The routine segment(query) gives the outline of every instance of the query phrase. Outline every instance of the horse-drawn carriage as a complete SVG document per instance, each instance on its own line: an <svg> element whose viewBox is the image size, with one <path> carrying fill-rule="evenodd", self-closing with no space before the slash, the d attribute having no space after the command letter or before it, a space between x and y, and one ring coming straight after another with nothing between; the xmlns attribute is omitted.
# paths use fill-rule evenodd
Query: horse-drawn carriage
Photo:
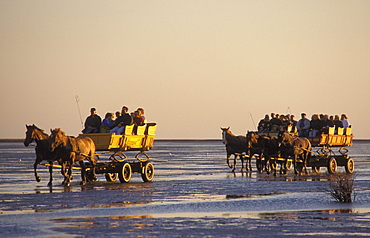
<svg viewBox="0 0 370 238"><path fill-rule="evenodd" d="M51 131L51 136L48 135L34 125L26 125L27 129L26 136L24 143L27 147L32 141L36 141L36 160L34 164L35 177L38 182L41 180L37 173L37 165L41 164L49 167L50 177L48 186L52 184L52 173L53 167L61 168L61 172L64 177L63 184L68 186L72 178L72 169L77 169L81 170L82 181L81 184L85 184L87 180L92 181L96 179L96 174L104 174L107 181L116 181L117 177L121 183L126 183L130 181L133 173L140 173L144 182L149 182L153 180L154 176L154 165L149 161L150 157L145 153L153 147L156 129L156 123L148 123L142 126L127 125L122 135L117 135L113 133L80 134L77 138L66 136L64 132L58 128ZM129 160L126 153L131 151L137 152L133 160ZM57 161L60 165L54 165L53 161ZM104 155L109 157L103 162ZM83 162L86 158L90 162ZM49 163L41 163L41 161L46 161ZM79 162L79 166L74 163ZM67 174L67 166L69 169Z"/></svg>
<svg viewBox="0 0 370 238"><path fill-rule="evenodd" d="M228 128L221 128L223 131L223 140L226 145L227 155L227 162L230 168L232 168L229 162L231 154L234 154L234 165L233 171L236 171L236 161L238 157L241 159L243 172L244 168L244 160L249 161L249 169L246 165L247 169L252 170L250 163L252 158L256 159L256 165L257 169L261 174L264 169L268 174L274 170L275 174L279 163L281 167L281 173L285 173L292 168L293 163L295 166L295 173L301 173L307 167L311 167L314 172L318 173L322 167L326 167L329 173L335 173L338 166L344 166L346 173L354 173L354 160L349 157L347 147L352 145L353 136L352 132L352 128L339 128L336 133L333 127L329 127L328 133L324 133L316 137L300 138L287 132L257 132L249 131L246 136L236 136L231 133ZM289 144L292 152L284 153L284 144ZM334 148L338 148L337 152Z"/></svg>
<svg viewBox="0 0 370 238"><path fill-rule="evenodd" d="M311 143L313 150L314 150L308 163L308 167L312 167L312 170L318 173L321 167L327 167L328 173L335 173L337 169L337 166L344 166L346 173L354 173L354 160L349 157L347 147L352 145L353 138L352 129L351 127L344 129L339 127L336 133L334 127L330 127L327 134L322 134L316 137L308 137L308 139ZM333 149L335 148L339 149L336 151Z"/></svg>
<svg viewBox="0 0 370 238"><path fill-rule="evenodd" d="M136 126L132 125L126 126L122 135L117 135L113 133L80 134L79 137L89 137L94 141L97 153L95 153L95 156L99 162L102 155L109 155L109 161L96 163L96 174L104 174L107 181L113 182L117 180L117 176L122 184L130 181L133 173L140 173L143 181L148 182L152 181L154 177L154 165L149 160L149 156L145 153L153 147L156 129L157 125L153 123L149 123L142 126ZM133 151L138 152L130 162L126 154L129 151ZM87 163L86 169L88 177L92 177L91 171L92 167L91 163Z"/></svg>

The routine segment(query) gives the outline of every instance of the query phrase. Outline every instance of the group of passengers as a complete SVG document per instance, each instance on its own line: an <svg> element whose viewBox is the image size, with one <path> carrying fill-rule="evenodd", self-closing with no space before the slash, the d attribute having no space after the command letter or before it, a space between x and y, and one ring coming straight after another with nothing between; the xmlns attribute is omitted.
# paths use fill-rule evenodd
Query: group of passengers
<svg viewBox="0 0 370 238"><path fill-rule="evenodd" d="M90 108L90 116L87 117L84 124L84 129L81 131L85 134L94 133L114 133L120 135L124 132L125 126L134 124L135 125L140 126L144 125L147 121L144 115L144 108L139 108L135 111L130 114L128 112L128 107L123 105L121 112L117 111L116 113L107 112L103 121L97 113L95 108Z"/></svg>
<svg viewBox="0 0 370 238"><path fill-rule="evenodd" d="M313 114L310 121L307 117L305 113L301 113L301 119L296 122L294 115L282 115L271 113L271 120L268 114L260 121L257 128L259 132L270 132L289 131L287 132L298 134L299 137L315 137L323 133L328 133L328 127L335 127L335 131L338 131L338 128L346 128L351 127L347 116L343 113L340 118L339 115L330 116L323 114Z"/></svg>

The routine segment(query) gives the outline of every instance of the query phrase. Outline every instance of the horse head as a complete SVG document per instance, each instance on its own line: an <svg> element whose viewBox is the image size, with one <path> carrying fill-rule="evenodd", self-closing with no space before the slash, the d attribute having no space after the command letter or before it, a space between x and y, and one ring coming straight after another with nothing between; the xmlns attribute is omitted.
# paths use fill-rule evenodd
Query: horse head
<svg viewBox="0 0 370 238"><path fill-rule="evenodd" d="M27 147L30 146L28 145L34 141L33 135L34 125L30 126L32 125L28 126L26 123L27 132L26 130L26 137L24 141L24 145Z"/></svg>
<svg viewBox="0 0 370 238"><path fill-rule="evenodd" d="M249 148L251 148L254 146L252 145L257 145L258 143L259 135L257 133L250 131L248 131L246 136L247 138L247 143Z"/></svg>
<svg viewBox="0 0 370 238"><path fill-rule="evenodd" d="M222 138L223 144L227 145L225 144L227 144L227 140L226 135L229 134L230 134L230 125L228 128L224 128L220 127L220 128L222 131Z"/></svg>
<svg viewBox="0 0 370 238"><path fill-rule="evenodd" d="M26 137L24 141L24 144L26 147L35 140L38 141L43 140L48 138L48 135L43 132L44 131L38 128L38 127L33 124L34 125L26 125L27 130L26 133Z"/></svg>
<svg viewBox="0 0 370 238"><path fill-rule="evenodd" d="M52 153L57 147L58 147L64 144L65 144L65 137L66 139L65 133L59 128L57 128L53 130L49 130L51 131L50 140L50 145Z"/></svg>

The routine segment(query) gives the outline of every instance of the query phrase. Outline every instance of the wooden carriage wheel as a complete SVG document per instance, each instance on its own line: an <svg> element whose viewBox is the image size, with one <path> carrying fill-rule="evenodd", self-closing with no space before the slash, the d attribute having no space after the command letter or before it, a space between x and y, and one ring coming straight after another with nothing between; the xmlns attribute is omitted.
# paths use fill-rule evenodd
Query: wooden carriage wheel
<svg viewBox="0 0 370 238"><path fill-rule="evenodd" d="M116 182L118 177L118 173L105 173L105 177L108 182Z"/></svg>
<svg viewBox="0 0 370 238"><path fill-rule="evenodd" d="M320 173L321 167L319 166L312 166L312 171L316 173Z"/></svg>
<svg viewBox="0 0 370 238"><path fill-rule="evenodd" d="M352 174L354 171L354 160L351 158L349 158L346 163L345 167L346 173Z"/></svg>
<svg viewBox="0 0 370 238"><path fill-rule="evenodd" d="M148 162L149 163L146 163L144 167L143 166L141 176L143 181L146 182L151 182L153 180L154 176L154 167L152 163Z"/></svg>
<svg viewBox="0 0 370 238"><path fill-rule="evenodd" d="M132 169L130 164L128 163L124 163L122 167L122 168L118 174L119 179L121 183L128 183L130 181L132 174Z"/></svg>
<svg viewBox="0 0 370 238"><path fill-rule="evenodd" d="M334 174L336 172L337 168L337 162L335 158L333 157L332 156L329 160L327 170L328 168L328 171L330 174Z"/></svg>

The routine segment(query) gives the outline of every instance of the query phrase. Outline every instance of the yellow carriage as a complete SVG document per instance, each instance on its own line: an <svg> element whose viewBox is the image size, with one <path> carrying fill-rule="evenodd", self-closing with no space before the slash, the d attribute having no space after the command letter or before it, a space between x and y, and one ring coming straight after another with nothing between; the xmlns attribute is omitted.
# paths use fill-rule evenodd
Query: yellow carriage
<svg viewBox="0 0 370 238"><path fill-rule="evenodd" d="M149 182L153 180L154 176L154 165L148 160L150 159L146 152L154 147L154 141L157 125L154 123L148 123L142 126L130 125L126 126L122 135L117 135L114 133L104 133L80 134L79 137L89 137L94 141L96 148L95 156L98 160L96 168L96 173L105 175L107 181L116 181L118 176L121 183L128 183L131 179L132 173L140 173L144 182ZM126 152L130 151L137 151L134 161L129 161ZM108 162L100 162L100 155L111 154Z"/></svg>

